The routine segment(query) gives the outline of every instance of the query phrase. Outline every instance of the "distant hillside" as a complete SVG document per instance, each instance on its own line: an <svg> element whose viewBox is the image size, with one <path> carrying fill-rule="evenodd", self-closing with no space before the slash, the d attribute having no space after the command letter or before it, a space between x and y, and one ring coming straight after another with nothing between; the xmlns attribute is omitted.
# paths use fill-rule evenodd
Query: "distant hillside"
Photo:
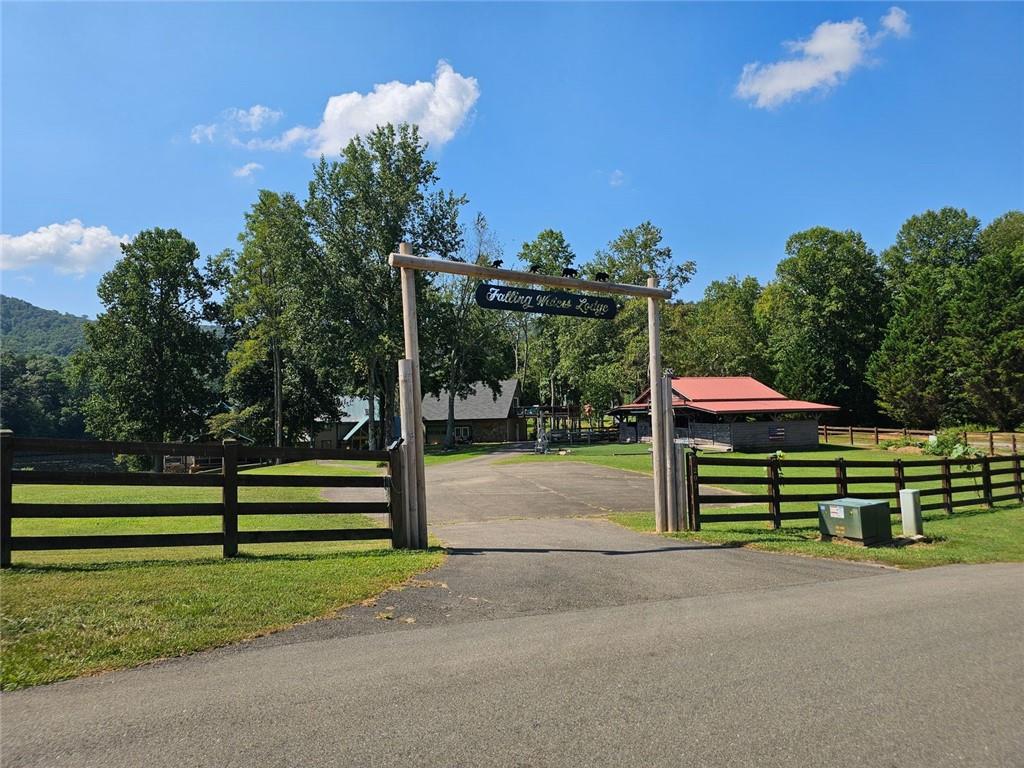
<svg viewBox="0 0 1024 768"><path fill-rule="evenodd" d="M0 295L0 349L21 354L49 354L63 357L69 355L84 344L83 327L88 318L40 308L20 299Z"/></svg>

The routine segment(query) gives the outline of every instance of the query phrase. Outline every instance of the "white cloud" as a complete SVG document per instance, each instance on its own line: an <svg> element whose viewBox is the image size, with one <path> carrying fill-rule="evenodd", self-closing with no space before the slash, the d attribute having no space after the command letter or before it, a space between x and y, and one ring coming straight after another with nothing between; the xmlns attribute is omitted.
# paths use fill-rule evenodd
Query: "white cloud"
<svg viewBox="0 0 1024 768"><path fill-rule="evenodd" d="M51 265L58 273L81 275L107 265L121 256L120 244L131 239L128 235L114 235L107 226L87 227L77 218L66 222L47 225L21 235L0 234L0 267L4 270L14 270L43 265Z"/></svg>
<svg viewBox="0 0 1024 768"><path fill-rule="evenodd" d="M283 112L257 104L247 109L231 108L224 111L217 122L208 124L199 124L193 127L190 133L192 143L211 143L220 138L238 146L244 143L238 137L238 133L254 133L274 124L283 116Z"/></svg>
<svg viewBox="0 0 1024 768"><path fill-rule="evenodd" d="M396 81L375 85L372 91L365 94L354 91L329 97L320 124L314 128L299 125L287 130L278 137L267 139L253 138L245 144L250 149L288 150L297 145L305 145L308 156L337 155L352 137L368 133L381 124L406 122L417 124L424 139L434 146L443 145L454 137L479 97L480 90L476 78L460 75L445 60L438 61L433 81L408 84Z"/></svg>
<svg viewBox="0 0 1024 768"><path fill-rule="evenodd" d="M900 38L907 37L910 33L910 25L908 19L908 14L900 8L895 6L890 8L886 15L882 18L881 23L883 28L886 33L890 33Z"/></svg>
<svg viewBox="0 0 1024 768"><path fill-rule="evenodd" d="M755 106L762 108L776 107L807 91L820 90L825 91L836 86L856 68L867 62L869 51L889 34L899 37L906 37L910 30L908 15L899 7L892 7L882 19L880 31L872 36L860 18L842 22L825 22L819 25L808 39L788 42L784 44L796 57L769 64L756 62L745 65L736 90L736 96L754 101Z"/></svg>
<svg viewBox="0 0 1024 768"><path fill-rule="evenodd" d="M233 171L233 176L241 178L246 178L251 177L253 173L259 170L262 170L264 166L259 163L253 162L249 162Z"/></svg>
<svg viewBox="0 0 1024 768"><path fill-rule="evenodd" d="M621 187L625 182L625 175L622 170L617 169L612 171L609 177L608 182L611 187Z"/></svg>

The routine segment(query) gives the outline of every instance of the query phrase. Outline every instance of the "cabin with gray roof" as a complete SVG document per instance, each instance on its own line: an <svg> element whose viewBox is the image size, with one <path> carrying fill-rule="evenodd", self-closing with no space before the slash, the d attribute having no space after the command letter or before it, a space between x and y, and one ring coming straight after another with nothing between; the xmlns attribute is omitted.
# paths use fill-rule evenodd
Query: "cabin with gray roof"
<svg viewBox="0 0 1024 768"><path fill-rule="evenodd" d="M526 440L527 431L526 420L518 415L521 390L518 379L510 379L500 382L500 392L496 393L481 381L473 385L473 393L464 398L456 398L454 405L456 443L511 442ZM423 400L422 414L426 429L426 443L443 443L446 434L448 413L448 391L442 390L438 396L426 395Z"/></svg>

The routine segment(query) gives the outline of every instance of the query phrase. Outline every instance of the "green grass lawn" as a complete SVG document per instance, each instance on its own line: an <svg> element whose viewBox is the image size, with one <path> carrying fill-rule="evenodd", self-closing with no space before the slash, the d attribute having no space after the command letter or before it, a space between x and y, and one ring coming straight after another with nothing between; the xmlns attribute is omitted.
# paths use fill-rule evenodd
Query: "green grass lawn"
<svg viewBox="0 0 1024 768"><path fill-rule="evenodd" d="M462 445L446 452L440 445L430 445L426 446L424 461L425 466L444 464L485 455L501 449L506 445L501 443Z"/></svg>
<svg viewBox="0 0 1024 768"><path fill-rule="evenodd" d="M784 521L782 530L771 530L767 523L721 523L703 524L700 532L664 534L668 537L743 547L766 551L880 563L907 568L914 568L959 563L1024 562L1024 506L1014 505L985 509L958 510L951 516L941 512L924 513L924 532L933 542L902 547L861 547L835 542L820 542L817 521ZM654 532L653 512L612 514L611 521L638 531ZM899 532L899 521L894 519L894 532Z"/></svg>
<svg viewBox="0 0 1024 768"><path fill-rule="evenodd" d="M8 690L187 653L237 641L331 613L341 607L374 595L442 562L442 551L415 552L391 550L388 540L377 541L242 545L239 558L223 560L219 547L199 547L14 553L15 567L0 573L0 687ZM218 501L220 490L215 488L15 486L15 502L116 503ZM220 517L124 518L75 520L15 519L13 535L145 533L219 531ZM240 529L370 527L376 523L361 515L241 516ZM332 462L304 462L250 470L275 474L364 474L378 469ZM244 488L238 490L243 501L321 501L320 488Z"/></svg>

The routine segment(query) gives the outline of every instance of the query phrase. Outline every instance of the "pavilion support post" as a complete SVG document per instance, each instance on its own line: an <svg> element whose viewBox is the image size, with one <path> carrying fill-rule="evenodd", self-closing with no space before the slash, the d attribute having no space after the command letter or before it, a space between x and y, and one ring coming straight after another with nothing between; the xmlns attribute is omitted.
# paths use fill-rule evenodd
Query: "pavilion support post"
<svg viewBox="0 0 1024 768"><path fill-rule="evenodd" d="M407 426L403 423L403 432L410 430L414 438L409 441L415 445L414 455L409 462L409 472L415 475L417 538L417 548L427 548L427 512L424 459L425 441L422 417L422 393L420 375L415 273L413 269L403 267L400 271L403 306L403 318L406 358L411 364L411 396L413 400L413 424ZM411 244L399 243L399 254L403 256L412 256Z"/></svg>
<svg viewBox="0 0 1024 768"><path fill-rule="evenodd" d="M650 365L649 373L651 390L650 395L650 411L652 426L651 442L653 459L655 502L655 517L656 531L660 533L667 530L666 482L667 478L665 455L666 443L664 429L664 401L660 345L660 316L658 300L653 297L648 297L648 318ZM647 285L651 289L657 286L656 278L648 278Z"/></svg>

